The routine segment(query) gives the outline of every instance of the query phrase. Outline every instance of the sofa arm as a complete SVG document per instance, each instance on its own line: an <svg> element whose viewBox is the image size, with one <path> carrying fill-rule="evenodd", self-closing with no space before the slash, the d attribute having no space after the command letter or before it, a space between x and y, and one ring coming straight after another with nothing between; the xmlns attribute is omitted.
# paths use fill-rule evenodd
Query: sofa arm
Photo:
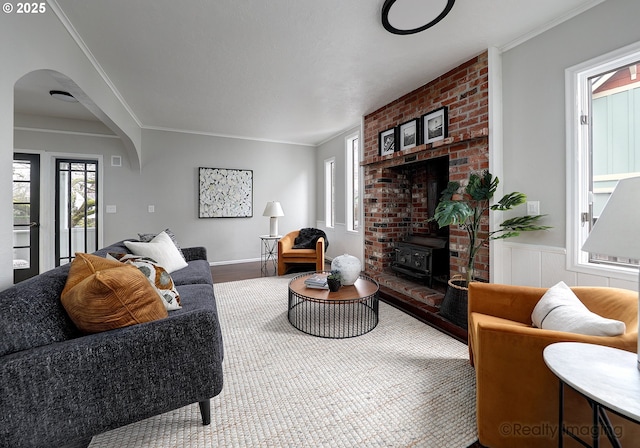
<svg viewBox="0 0 640 448"><path fill-rule="evenodd" d="M293 247L295 239L297 236L299 232L291 232L289 233L278 240L278 247L279 253L290 250Z"/></svg>
<svg viewBox="0 0 640 448"><path fill-rule="evenodd" d="M468 311L469 315L474 312L498 317L526 324L531 324L531 315L537 303L547 290L547 288L540 288L499 284L473 282L469 285L468 300Z"/></svg>
<svg viewBox="0 0 640 448"><path fill-rule="evenodd" d="M315 251L316 249L316 253L320 254L324 254L325 250L325 239L322 237L321 237L317 239Z"/></svg>
<svg viewBox="0 0 640 448"><path fill-rule="evenodd" d="M492 363L503 362L520 365L525 368L534 358L542 361L542 351L547 345L558 342L580 342L607 346L629 351L635 352L637 340L636 333L631 332L618 336L595 336L544 329L510 323L502 319L495 319L475 313L471 316L470 325L470 331L473 336L474 359L482 363L488 360ZM505 372L504 365L498 367L497 372Z"/></svg>
<svg viewBox="0 0 640 448"><path fill-rule="evenodd" d="M181 249L184 256L187 262L195 260L208 260L207 255L207 248L200 246L199 247L195 247L183 248Z"/></svg>
<svg viewBox="0 0 640 448"><path fill-rule="evenodd" d="M215 311L206 308L173 315L164 319L83 337L4 356L0 368L0 446L60 446L72 440L90 437L99 433L213 397L222 390L222 345L220 329Z"/></svg>

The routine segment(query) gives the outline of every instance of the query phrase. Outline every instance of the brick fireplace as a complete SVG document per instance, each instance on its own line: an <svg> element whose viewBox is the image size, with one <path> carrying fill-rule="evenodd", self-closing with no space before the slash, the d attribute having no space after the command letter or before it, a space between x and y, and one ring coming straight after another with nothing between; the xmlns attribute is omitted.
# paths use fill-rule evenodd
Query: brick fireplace
<svg viewBox="0 0 640 448"><path fill-rule="evenodd" d="M432 215L441 193L449 180L466 181L470 172L488 169L488 54L485 52L436 79L366 116L364 120L364 187L365 271L382 285L412 297L429 305L438 305L443 295L415 281L395 274L391 270L394 253L394 245L412 235L448 237L449 266L443 270L451 275L464 273L463 249L467 236L458 229L439 229L435 223L426 223ZM443 106L448 107L448 137L431 144L423 144L410 149L383 156L379 155L378 134ZM488 279L489 264L488 251L480 254L476 264L477 278Z"/></svg>

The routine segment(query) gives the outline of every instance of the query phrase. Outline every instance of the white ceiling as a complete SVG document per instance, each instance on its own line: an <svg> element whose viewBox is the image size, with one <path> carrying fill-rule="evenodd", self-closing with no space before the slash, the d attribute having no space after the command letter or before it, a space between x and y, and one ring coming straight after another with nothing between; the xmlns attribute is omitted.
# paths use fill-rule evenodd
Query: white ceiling
<svg viewBox="0 0 640 448"><path fill-rule="evenodd" d="M426 83L492 46L502 48L564 20L604 0L457 0L449 16L433 28L415 35L401 36L388 33L381 25L380 12L384 0L116 0L102 1L72 0L50 0L50 4L71 23L72 33L91 55L142 126L271 141L316 145L360 122L361 117ZM25 101L16 92L16 111L38 113L38 105Z"/></svg>

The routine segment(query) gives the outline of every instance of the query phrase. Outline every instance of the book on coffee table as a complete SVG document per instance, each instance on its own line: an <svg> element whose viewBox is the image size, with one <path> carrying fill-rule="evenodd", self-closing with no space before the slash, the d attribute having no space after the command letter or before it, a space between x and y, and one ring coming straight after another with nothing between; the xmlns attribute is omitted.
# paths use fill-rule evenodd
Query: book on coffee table
<svg viewBox="0 0 640 448"><path fill-rule="evenodd" d="M328 289L327 280L327 274L313 274L304 281L306 287L310 288L321 289Z"/></svg>

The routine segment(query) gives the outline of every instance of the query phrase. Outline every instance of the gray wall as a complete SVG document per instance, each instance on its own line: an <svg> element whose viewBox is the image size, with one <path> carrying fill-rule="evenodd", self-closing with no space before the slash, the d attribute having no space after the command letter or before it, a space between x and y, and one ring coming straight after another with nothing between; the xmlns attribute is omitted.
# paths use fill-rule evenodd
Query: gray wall
<svg viewBox="0 0 640 448"><path fill-rule="evenodd" d="M106 244L122 239L136 237L138 232L158 232L168 227L174 230L182 246L201 245L207 247L210 261L215 263L243 260L255 260L260 258L260 235L269 234L269 218L261 216L266 203L272 200L280 200L286 216L279 218L280 233L315 225L315 147L262 142L153 130L142 130L143 161L142 172L131 168L122 144L119 139L59 133L48 133L20 130L15 133L15 148L60 153L102 154L104 158L103 200L102 205L104 232L104 240ZM253 171L253 218L198 219L198 168L202 167L247 169ZM111 155L123 155L123 167L111 167ZM116 214L104 214L105 205L116 205ZM155 213L149 213L147 205L154 205ZM42 231L47 231L50 224L44 223Z"/></svg>
<svg viewBox="0 0 640 448"><path fill-rule="evenodd" d="M216 262L254 259L260 257L260 244L259 235L269 234L269 218L261 216L268 201L280 201L286 216L279 218L279 233L283 234L295 229L312 226L315 221L315 147L263 142L170 132L144 130L143 135L143 170L137 184L141 189L140 196L132 206L127 207L125 215L139 221L124 228L130 233L141 227L170 225L186 243L204 245L208 248L210 261ZM253 170L253 218L226 218L198 219L198 167L227 168ZM125 203L128 196L125 188L117 198ZM156 205L156 213L150 215L147 211L147 204Z"/></svg>
<svg viewBox="0 0 640 448"><path fill-rule="evenodd" d="M545 223L554 227L547 232L537 232L525 234L513 241L565 248L566 204L565 88L565 69L582 62L640 40L640 28L637 21L640 16L640 3L636 0L608 0L570 20L502 54L503 80L504 146L504 172L501 179L504 185L504 191L520 191L526 193L529 199L540 201L542 213L548 214Z"/></svg>
<svg viewBox="0 0 640 448"><path fill-rule="evenodd" d="M346 184L346 138L357 133L360 137L360 150L362 150L361 126L356 126L325 142L318 147L316 153L316 166L317 188L315 192L316 204L317 227L325 231L329 240L329 247L327 251L327 258L331 259L345 253L356 256L363 262L363 238L362 229L358 232L351 232L347 230L346 201L347 197ZM327 227L325 222L324 179L324 160L335 157L335 224L333 228ZM360 187L362 192L362 180ZM361 175L364 170L360 169Z"/></svg>

